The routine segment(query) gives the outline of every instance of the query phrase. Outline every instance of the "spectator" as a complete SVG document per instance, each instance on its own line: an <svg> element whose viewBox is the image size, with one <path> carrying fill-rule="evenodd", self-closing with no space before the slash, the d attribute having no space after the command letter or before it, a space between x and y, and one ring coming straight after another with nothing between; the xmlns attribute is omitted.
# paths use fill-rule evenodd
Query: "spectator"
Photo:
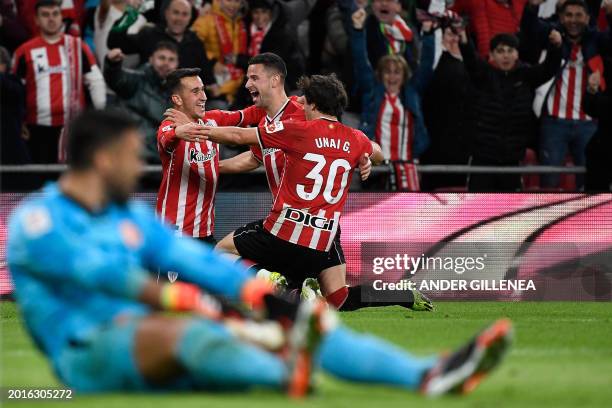
<svg viewBox="0 0 612 408"><path fill-rule="evenodd" d="M219 0L214 3L210 12L198 18L193 25L192 29L203 43L209 59L214 62L214 74L218 87L211 88L209 93L213 98L229 103L233 103L236 93L244 80L244 71L236 65L238 55L247 53L247 31L241 14L242 0Z"/></svg>
<svg viewBox="0 0 612 408"><path fill-rule="evenodd" d="M560 49L562 42L561 34L554 29L550 35L550 47L545 61L541 65L529 66L520 63L518 57L519 38L512 34L498 34L491 40L490 49L491 61L487 62L478 58L475 50L463 30L460 47L475 93L473 105L474 114L473 137L471 145L472 165L486 165L517 166L523 157L531 135L535 134L535 119L531 108L536 88L553 77L561 61ZM521 174L472 174L469 179L469 191L518 191L521 187Z"/></svg>
<svg viewBox="0 0 612 408"><path fill-rule="evenodd" d="M414 54L412 48L413 36L413 32L406 22L401 18L400 13L402 7L399 0L373 0L371 5L373 14L369 15L365 23L365 30L368 58L372 67L377 67L379 59L386 55L393 54L401 55L409 63L411 67L415 67Z"/></svg>
<svg viewBox="0 0 612 408"><path fill-rule="evenodd" d="M465 68L459 47L459 36L451 26L443 27L442 44L443 51L434 72L432 80L425 93L423 101L423 108L425 123L432 143L422 157L421 164L467 164L469 156L467 145L470 137L469 120L471 116L469 99L470 93L470 78ZM430 190L443 187L466 187L466 174L423 174L423 189Z"/></svg>
<svg viewBox="0 0 612 408"><path fill-rule="evenodd" d="M15 76L8 72L10 61L10 55L4 47L0 47L0 119L0 134L2 138L1 143L1 162L5 164L19 164L28 163L30 159L22 134L23 119L25 115L25 92L20 80Z"/></svg>
<svg viewBox="0 0 612 408"><path fill-rule="evenodd" d="M57 2L53 0L37 0L36 5L36 23L40 30L40 35L20 46L15 52L13 72L25 82L26 92L26 121L29 132L28 146L33 161L37 163L54 163L63 158L59 142L62 127L86 105L85 85L89 92L89 96L95 108L103 108L106 101L105 84L101 73L89 48L81 39L61 32L63 27L61 11Z"/></svg>
<svg viewBox="0 0 612 408"><path fill-rule="evenodd" d="M586 170L585 191L610 191L612 183L612 166L610 162L609 152L612 151L612 88L608 85L612 83L612 73L607 74L607 87L602 90L602 82L600 72L593 72L588 79L588 84L584 99L584 109L586 113L599 120L597 130L589 142L586 148Z"/></svg>
<svg viewBox="0 0 612 408"><path fill-rule="evenodd" d="M168 103L164 85L167 76L178 67L178 50L175 44L170 42L159 42L147 63L137 71L122 69L122 63L124 56L120 49L114 49L109 51L104 71L104 76L110 88L117 94L119 103L139 123L139 127L145 138L145 159L151 163L160 163L159 156L157 149L157 130L162 117Z"/></svg>
<svg viewBox="0 0 612 408"><path fill-rule="evenodd" d="M68 34L75 36L81 36L84 17L84 0L55 0L61 8L62 19L64 23L63 31ZM40 34L38 25L36 22L36 0L16 0L18 14L22 23L27 29L30 34L30 37L34 37Z"/></svg>
<svg viewBox="0 0 612 408"><path fill-rule="evenodd" d="M487 57L489 50L489 45L491 40L496 34L503 33L515 33L519 31L520 22L522 13L527 0L456 0L452 9L458 13L467 16L469 24L469 29L475 37L478 51L482 57Z"/></svg>
<svg viewBox="0 0 612 408"><path fill-rule="evenodd" d="M353 61L355 65L359 89L368 90L364 95L361 129L381 146L385 160L398 163L396 175L391 181L399 189L417 189L418 184L414 167L405 167L403 162L414 160L427 148L428 138L421 109L421 96L432 76L434 53L434 38L429 32L423 37L423 48L420 64L413 77L405 59L398 55L388 55L381 58L375 73L368 59L364 29L366 14L365 9L359 9L353 15L352 45ZM431 22L424 22L423 27L424 31L431 30Z"/></svg>
<svg viewBox="0 0 612 408"><path fill-rule="evenodd" d="M115 22L125 15L125 21L131 23L126 34L137 34L146 23L146 19L134 8L130 6L128 0L101 0L99 5L95 8L90 21L86 29L86 40L93 50L100 65L104 70L104 62L109 50L107 44L109 33ZM138 65L138 58L134 56L129 62L124 59L123 64L130 68Z"/></svg>
<svg viewBox="0 0 612 408"><path fill-rule="evenodd" d="M274 53L286 61L288 74L285 83L289 89L294 89L298 78L305 72L303 56L299 49L295 32L289 24L287 8L277 0L251 0L250 5L250 15L251 19L248 30L248 54L238 56L237 65L246 71L249 59L258 54L269 52Z"/></svg>
<svg viewBox="0 0 612 408"><path fill-rule="evenodd" d="M128 28L123 18L117 21L109 34L107 44L109 49L120 48L124 54L139 54L140 61L148 61L157 43L164 41L174 42L177 46L179 51L179 67L200 68L202 72L202 78L205 84L214 84L215 82L212 70L212 65L206 54L204 46L194 33L188 30L189 25L192 15L192 5L186 0L170 0L164 11L165 25L160 24L145 27L136 34L127 33Z"/></svg>
<svg viewBox="0 0 612 408"><path fill-rule="evenodd" d="M566 0L559 10L560 26L563 36L562 56L565 62L558 70L554 80L548 90L543 104L539 156L541 164L558 166L563 164L569 148L575 165L585 165L585 149L596 128L592 118L585 113L582 107L582 101L586 87L587 78L590 72L602 65L601 58L598 54L605 46L605 36L589 26L589 17L587 5L583 0ZM559 184L559 175L549 174L541 176L542 187L555 189ZM577 176L577 187L581 188L583 184L583 176ZM552 27L544 27L549 32Z"/></svg>
<svg viewBox="0 0 612 408"><path fill-rule="evenodd" d="M19 21L17 17L15 4L14 0L0 0L0 44L4 45L11 54L20 45L30 38L29 34L25 27Z"/></svg>
<svg viewBox="0 0 612 408"><path fill-rule="evenodd" d="M285 87L287 92L295 89L297 80L305 72L305 64L304 57L298 45L295 31L289 26L287 3L276 0L253 0L250 4L250 21L248 25L248 47L247 54L238 55L236 65L246 72L250 58L256 55L269 52L274 53L286 61L288 74L285 80ZM252 103L252 97L245 87L241 86L238 91L234 107L241 108Z"/></svg>

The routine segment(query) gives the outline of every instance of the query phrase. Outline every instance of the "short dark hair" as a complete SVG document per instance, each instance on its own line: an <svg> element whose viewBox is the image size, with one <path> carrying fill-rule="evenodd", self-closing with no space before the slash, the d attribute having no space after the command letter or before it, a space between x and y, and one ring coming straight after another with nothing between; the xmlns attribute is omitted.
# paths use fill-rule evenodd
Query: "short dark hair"
<svg viewBox="0 0 612 408"><path fill-rule="evenodd" d="M341 81L337 78L335 74L329 75L322 75L302 76L298 81L297 87L302 91L304 96L309 104L314 104L317 110L325 114L340 117L344 109L348 103L348 98L344 86Z"/></svg>
<svg viewBox="0 0 612 408"><path fill-rule="evenodd" d="M35 12L37 13L40 7L53 7L58 6L56 7L61 7L61 1L59 0L37 0L35 4Z"/></svg>
<svg viewBox="0 0 612 408"><path fill-rule="evenodd" d="M588 6L584 0L566 0L560 7L558 11L559 14L563 14L566 10L568 6L578 6L583 8L586 13L586 14L590 14Z"/></svg>
<svg viewBox="0 0 612 408"><path fill-rule="evenodd" d="M269 52L259 54L253 57L249 60L248 65L254 65L259 64L263 65L267 69L273 71L280 75L282 81L284 82L287 75L287 70L286 65L282 58L276 54Z"/></svg>
<svg viewBox="0 0 612 408"><path fill-rule="evenodd" d="M181 85L181 79L187 77L199 76L202 69L196 68L181 68L176 70L169 74L166 80L165 88L168 93L174 93L178 90Z"/></svg>
<svg viewBox="0 0 612 408"><path fill-rule="evenodd" d="M118 110L106 109L108 110L92 110L86 111L78 115L68 126L67 141L67 161L70 168L80 170L92 167L94 154L102 148L106 147L115 142L123 137L127 130L138 130L138 123L128 115Z"/></svg>
<svg viewBox="0 0 612 408"><path fill-rule="evenodd" d="M157 42L153 50L152 54L158 51L159 50L168 50L178 55L179 49L178 51L178 47L175 43L168 41L160 41L158 42Z"/></svg>
<svg viewBox="0 0 612 408"><path fill-rule="evenodd" d="M490 51L492 51L500 45L504 45L518 50L519 44L519 40L517 36L513 34L507 33L501 33L496 35L491 39L490 44Z"/></svg>

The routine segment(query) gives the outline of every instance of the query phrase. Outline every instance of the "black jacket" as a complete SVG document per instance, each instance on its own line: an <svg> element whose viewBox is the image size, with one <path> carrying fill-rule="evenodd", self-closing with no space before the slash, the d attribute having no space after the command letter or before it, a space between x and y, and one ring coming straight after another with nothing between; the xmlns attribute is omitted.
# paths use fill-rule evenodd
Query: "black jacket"
<svg viewBox="0 0 612 408"><path fill-rule="evenodd" d="M120 62L114 63L106 59L104 66L104 77L109 87L117 94L119 106L125 109L138 123L141 131L145 138L145 157L148 163L156 163L160 162L157 146L157 131L168 103L168 98L163 87L164 82L157 74L150 64L146 64L137 70L124 69Z"/></svg>
<svg viewBox="0 0 612 408"><path fill-rule="evenodd" d="M124 32L111 31L108 36L107 45L109 49L119 48L126 54L139 54L142 65L147 62L157 43L161 41L168 41L176 44L179 51L179 68L199 68L203 71L201 75L203 80L207 85L215 82L212 70L212 63L207 57L204 44L200 40L193 31L186 31L182 40L178 42L172 37L166 33L164 28L156 25L143 27L137 34L128 34Z"/></svg>
<svg viewBox="0 0 612 408"><path fill-rule="evenodd" d="M517 164L523 157L530 140L535 134L535 118L532 108L535 89L552 78L557 71L561 60L561 52L559 48L550 48L546 59L542 64L531 66L521 64L516 68L506 73L479 59L472 44L460 45L465 64L473 85L473 106L471 152L474 158L500 164Z"/></svg>
<svg viewBox="0 0 612 408"><path fill-rule="evenodd" d="M430 83L424 95L423 102L423 112L426 126L428 130L431 142L430 147L421 158L423 163L430 164L466 164L468 158L467 143L469 136L468 120L471 116L470 111L471 105L465 102L470 94L470 79L462 60L457 58L445 50L441 56Z"/></svg>

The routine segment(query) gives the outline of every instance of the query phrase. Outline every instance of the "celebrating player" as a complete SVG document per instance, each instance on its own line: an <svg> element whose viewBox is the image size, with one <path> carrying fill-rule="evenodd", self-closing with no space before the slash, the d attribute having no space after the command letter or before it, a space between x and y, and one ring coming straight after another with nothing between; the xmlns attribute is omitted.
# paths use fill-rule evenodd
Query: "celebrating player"
<svg viewBox="0 0 612 408"><path fill-rule="evenodd" d="M229 112L216 110L205 112L205 105L207 98L204 85L199 75L200 69L194 69L178 69L168 76L166 86L171 94L170 98L174 109L183 114L184 123L178 126L168 119L162 122L158 131L158 149L162 163L163 175L157 199L157 213L184 235L191 236L214 245L216 241L214 237L214 203L219 170L218 144L199 138L201 131L195 124L211 126L240 125L243 115L239 112Z"/></svg>
<svg viewBox="0 0 612 408"><path fill-rule="evenodd" d="M285 63L278 55L271 53L263 53L252 58L249 62L246 87L252 96L254 105L241 111L240 126L255 125L263 126L281 122L306 120L303 105L294 97L288 98L285 92L284 83L287 73ZM329 303L342 310L354 310L369 306L386 306L392 304L398 304L416 310L433 310L433 304L427 297L415 290L406 292L407 300L393 303L388 299L380 299L381 295L361 286L346 287L346 264L340 240L340 229L338 229L325 261L318 264L321 269L310 272L316 274L322 291ZM240 173L253 170L263 164L265 169L269 186L273 196L277 197L280 185L285 169L286 160L284 151L274 147L263 149L258 145L251 145L250 150L234 157L220 162L219 171L223 173ZM292 272L279 269L271 269L283 273L289 280L289 288L300 288L304 279L291 279L297 277ZM367 178L371 168L369 157L364 154L358 162L362 178ZM170 120L177 123L185 123L186 118L175 111L170 110L167 115ZM233 253L233 245L226 247L227 239L217 247L222 250ZM262 224L263 220L242 228ZM232 232L229 236L234 236L236 232Z"/></svg>
<svg viewBox="0 0 612 408"><path fill-rule="evenodd" d="M243 301L258 309L276 299L262 282L252 279L247 271L217 254L197 241L175 235L140 204L128 201L142 170L142 137L135 122L119 113L98 111L81 114L72 124L68 136L68 170L57 183L47 186L41 194L26 200L12 217L9 225L8 262L15 286L15 295L28 330L62 382L80 392L199 389L210 390L241 390L254 386L290 391L297 396L308 391L312 358L330 373L346 380L387 384L432 395L456 391L471 391L500 360L511 339L512 329L509 320L501 320L486 329L465 346L447 357L417 358L382 341L354 333L338 324L333 313L319 304L304 303L294 314L288 342L289 358L285 359L267 350L279 332L269 333L259 330L239 330L258 323L248 321L237 329L228 319L213 321L210 317L220 318L204 299L202 289L236 302ZM157 285L149 272L158 268L176 270L186 283ZM356 160L365 143L341 128L336 134L351 143L349 159ZM322 247L331 244L333 224L324 233L317 233ZM261 139L275 145L278 134L270 126ZM191 317L169 316L156 311L162 310L191 311ZM324 197L341 203L343 195L324 189ZM340 160L333 168L344 168L344 175L352 168ZM325 120L312 123L337 127L336 122ZM321 226L322 213L312 224ZM313 194L312 190L300 190L302 194Z"/></svg>

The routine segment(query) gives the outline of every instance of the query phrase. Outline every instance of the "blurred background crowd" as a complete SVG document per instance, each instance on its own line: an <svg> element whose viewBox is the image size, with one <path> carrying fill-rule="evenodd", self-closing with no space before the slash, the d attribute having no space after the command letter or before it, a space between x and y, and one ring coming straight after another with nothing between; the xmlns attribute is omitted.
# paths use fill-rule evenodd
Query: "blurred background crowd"
<svg viewBox="0 0 612 408"><path fill-rule="evenodd" d="M361 130L381 145L391 171L368 180L369 187L393 190L556 191L563 189L609 190L612 179L612 161L607 158L612 149L612 36L612 0L211 0L0 0L1 151L3 164L58 163L64 159L62 144L64 126L80 109L117 106L131 113L141 124L150 164L159 163L155 135L169 101L163 84L168 74L178 68L200 67L208 96L207 109L240 109L252 103L244 85L249 58L263 52L274 52L283 58L288 67L287 92L293 94L300 75L335 73L345 85L351 101L342 121ZM554 166L587 166L587 176L498 174L417 174L415 164L498 166L539 165ZM241 147L222 149L223 158L240 153ZM422 30L425 21L432 21L434 30Z"/></svg>

